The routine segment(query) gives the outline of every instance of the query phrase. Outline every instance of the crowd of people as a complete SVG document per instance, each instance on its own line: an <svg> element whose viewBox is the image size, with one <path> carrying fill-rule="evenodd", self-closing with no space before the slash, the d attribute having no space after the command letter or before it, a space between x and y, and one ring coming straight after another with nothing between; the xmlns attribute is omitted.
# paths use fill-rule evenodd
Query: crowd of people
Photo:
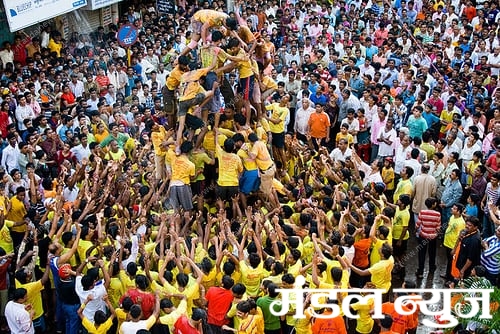
<svg viewBox="0 0 500 334"><path fill-rule="evenodd" d="M126 2L118 23L86 35L76 31L67 37L48 26L37 36L20 31L0 49L0 133L1 137L0 206L0 327L7 333L250 333L282 334L363 333L417 333L420 312L407 315L396 313L392 288L418 288L423 278L440 274L445 288L465 287L472 281L484 287L499 287L500 264L500 98L500 38L498 2L480 0L392 1L237 1L228 8L226 1L178 1L175 14L160 14L154 4ZM302 275L310 288L332 289L363 288L383 289L383 319L372 319L374 299L355 302L349 308L360 317L351 322L343 313L330 319L316 317L313 312L333 312L311 308L311 295L305 296L305 318L294 318L294 309L280 317L269 309L280 296L278 289L294 289L297 276ZM127 53L116 38L122 24L134 24L139 38ZM493 333L499 329L484 322L470 320L453 329L458 333ZM447 268L438 267L437 254L442 246L447 257ZM325 302L341 304L347 294L339 293ZM417 272L407 272L406 264L418 258Z"/></svg>

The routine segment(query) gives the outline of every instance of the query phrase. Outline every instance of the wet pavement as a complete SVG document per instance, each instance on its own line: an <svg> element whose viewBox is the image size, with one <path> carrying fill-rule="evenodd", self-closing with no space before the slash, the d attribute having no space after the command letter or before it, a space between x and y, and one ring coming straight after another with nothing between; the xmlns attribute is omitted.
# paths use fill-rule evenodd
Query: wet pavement
<svg viewBox="0 0 500 334"><path fill-rule="evenodd" d="M416 289L440 289L445 288L446 281L440 277L441 274L445 274L447 262L445 248L441 245L442 241L438 241L436 257L436 264L437 268L434 273L429 273L428 262L428 255L427 257L424 271L422 279L417 279L415 274L418 267L418 259L417 242L416 238L410 230L411 236L409 240L406 258L407 260L405 264L406 270L406 275L405 280L411 280L416 282ZM426 334L435 333L438 329L426 327L422 323L422 317L420 317L419 325L417 330L417 334ZM396 274L393 278L393 288L400 288L403 282Z"/></svg>

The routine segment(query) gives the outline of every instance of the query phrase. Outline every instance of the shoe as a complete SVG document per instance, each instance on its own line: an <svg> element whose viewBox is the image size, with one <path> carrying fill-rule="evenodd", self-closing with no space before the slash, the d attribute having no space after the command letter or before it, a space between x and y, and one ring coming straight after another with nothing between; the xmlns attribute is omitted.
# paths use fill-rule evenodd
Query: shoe
<svg viewBox="0 0 500 334"><path fill-rule="evenodd" d="M442 274L439 276L443 279L448 280L448 276L446 274Z"/></svg>
<svg viewBox="0 0 500 334"><path fill-rule="evenodd" d="M415 274L418 280L419 279L423 279L424 276L422 275L424 274L417 271Z"/></svg>

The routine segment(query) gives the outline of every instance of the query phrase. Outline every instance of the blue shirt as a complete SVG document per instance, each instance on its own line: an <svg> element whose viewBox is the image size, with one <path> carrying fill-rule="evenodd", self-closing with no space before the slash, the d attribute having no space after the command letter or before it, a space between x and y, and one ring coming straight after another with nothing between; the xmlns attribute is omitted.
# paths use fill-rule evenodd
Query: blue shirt
<svg viewBox="0 0 500 334"><path fill-rule="evenodd" d="M461 198L463 191L462 186L459 180L452 181L449 177L444 183L444 190L442 194L441 201L445 204L446 208L451 208L454 204L459 202Z"/></svg>
<svg viewBox="0 0 500 334"><path fill-rule="evenodd" d="M310 101L314 103L315 104L326 105L328 101L327 97L323 94L319 95L319 96L315 94L309 97Z"/></svg>
<svg viewBox="0 0 500 334"><path fill-rule="evenodd" d="M418 119L413 116L415 115L411 115L408 120L407 122L407 126L409 130L409 136L412 138L417 137L421 138L423 134L427 129L428 128L426 120L422 117L418 118Z"/></svg>
<svg viewBox="0 0 500 334"><path fill-rule="evenodd" d="M431 112L431 113L424 112L423 114L422 112L422 116L425 120L427 124L428 128L432 127L432 125L438 122L440 122L440 118L435 115Z"/></svg>

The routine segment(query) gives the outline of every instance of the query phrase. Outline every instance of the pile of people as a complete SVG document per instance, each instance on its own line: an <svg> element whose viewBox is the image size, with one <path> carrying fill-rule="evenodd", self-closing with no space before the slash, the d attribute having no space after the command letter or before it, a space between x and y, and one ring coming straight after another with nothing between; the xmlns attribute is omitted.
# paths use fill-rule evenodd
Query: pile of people
<svg viewBox="0 0 500 334"><path fill-rule="evenodd" d="M0 331L15 333L277 333L417 333L420 312L406 315L395 312L393 288L415 288L438 272L446 289L466 286L499 287L500 264L500 90L497 83L500 70L500 14L495 1L350 1L316 2L237 1L229 10L225 1L176 1L176 15L159 13L155 3L125 4L119 23L88 34L73 33L67 40L50 26L34 37L21 31L0 50L0 133L2 140L0 183ZM308 288L331 289L365 288L383 290L383 319L373 319L373 298L349 305L360 317L353 322L343 314L327 319L315 317L313 312L333 312L311 308L311 295L305 296L304 318L294 318L295 309L280 317L269 308L281 297L278 289L293 289L299 274L305 277ZM129 58L115 36L122 24L134 24L139 32ZM485 321L462 321L454 332L496 331ZM447 268L438 268L437 253L444 246ZM339 293L324 302L341 304L347 293ZM418 259L416 273L405 270L413 259Z"/></svg>

